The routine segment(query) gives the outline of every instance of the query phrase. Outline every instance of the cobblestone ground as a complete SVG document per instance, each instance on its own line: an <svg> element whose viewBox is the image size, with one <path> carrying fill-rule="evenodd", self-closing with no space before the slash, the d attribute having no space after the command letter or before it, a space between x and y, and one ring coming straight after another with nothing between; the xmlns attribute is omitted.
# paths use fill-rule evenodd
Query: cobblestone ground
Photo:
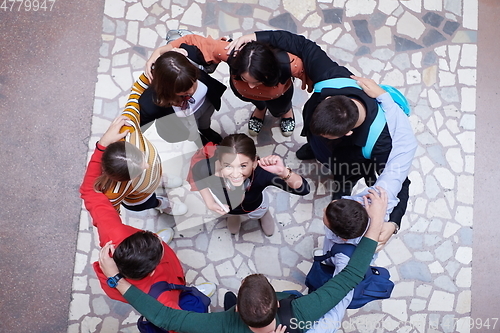
<svg viewBox="0 0 500 333"><path fill-rule="evenodd" d="M468 332L471 294L472 222L475 128L477 0L319 0L227 0L221 1L161 0L105 0L100 65L98 69L91 140L89 144L89 157L96 142L124 106L132 83L141 73L152 50L163 44L167 30L181 28L206 36L234 38L255 30L282 29L301 34L317 42L333 59L359 75L372 78L381 83L396 86L405 93L413 108L411 120L419 145L409 177L412 182L408 209L400 231L379 255L376 264L388 268L396 285L391 299L371 303L359 310L348 310L343 325L343 332ZM218 291L212 298L212 312L221 310L223 294L228 290L236 291L242 278L253 272L266 273L277 290L294 289L305 291L303 283L311 264L311 250L323 243L322 210L329 200L331 180L317 163L304 163L296 159L295 152L306 140L299 135L302 126L301 109L308 96L297 81L293 104L298 125L292 137L286 138L281 135L278 122L268 115L263 131L256 140L259 155L278 154L294 169L310 180L313 190L305 198L271 190L271 211L278 224L277 232L270 238L263 236L257 221L245 222L239 235L230 236L224 219L218 219L206 209L200 194L189 191L189 185L167 191L163 185L157 192L186 203L190 208L186 215L175 219L152 210L141 213L123 211L123 222L139 228L157 231L168 226L175 227L176 233L171 245L181 259L189 284L210 281L217 283ZM88 213L82 209L73 285L73 299L70 310L68 332L137 332L136 323L138 315L130 305L110 300L102 291L91 265L97 258L98 246ZM224 96L221 110L213 116L213 128L227 134L238 132L248 133L247 122L253 106L237 99L229 89ZM186 176L190 157L196 149L195 143L168 144L158 137L152 126L145 134L159 149L164 165L164 173ZM213 75L224 83L228 82L228 67L222 63Z"/></svg>

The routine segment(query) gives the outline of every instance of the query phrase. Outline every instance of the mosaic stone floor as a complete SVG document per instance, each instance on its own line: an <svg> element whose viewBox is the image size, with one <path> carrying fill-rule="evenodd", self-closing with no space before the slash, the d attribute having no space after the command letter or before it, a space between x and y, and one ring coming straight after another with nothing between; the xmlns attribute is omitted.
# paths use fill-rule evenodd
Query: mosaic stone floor
<svg viewBox="0 0 500 333"><path fill-rule="evenodd" d="M132 83L141 74L146 60L153 49L163 44L166 31L183 27L201 35L236 37L255 30L283 29L302 34L318 43L335 60L358 74L402 89L413 107L411 120L419 145L411 172L410 203L400 231L379 255L376 264L388 268L396 285L391 299L372 303L358 310L347 310L342 332L469 332L472 243L472 217L475 127L477 0L300 0L226 0L222 1L188 0L106 0L96 88L90 150L124 106ZM322 245L323 238L321 214L329 199L330 178L317 163L303 163L295 158L295 152L306 140L299 135L302 124L300 111L308 95L300 89L297 81L293 103L298 126L291 138L281 136L277 122L268 115L263 131L256 140L259 155L277 154L283 157L288 165L310 180L312 192L303 198L270 189L271 211L279 225L274 236L268 238L263 235L256 220L245 222L238 236L230 236L223 219L218 219L206 209L199 193L189 191L189 185L167 191L162 186L157 191L189 205L188 215L176 218L151 211L139 213L123 211L124 222L137 227L156 231L168 226L175 227L176 233L171 245L183 263L188 283L211 281L218 285L218 292L212 297L213 311L221 310L223 294L228 290L236 291L242 278L257 271L266 274L277 290L294 289L304 291L303 281L311 263L311 249ZM97 241L87 212L83 207L77 249L68 332L137 332L135 323L139 315L127 304L110 300L102 292L91 266L98 254ZM221 110L213 116L213 128L225 134L247 131L246 123L253 106L237 99L230 90L225 93ZM145 133L160 150L165 172L185 177L191 154L197 149L194 143L169 144L159 138L152 127ZM225 83L228 79L228 67L222 63L213 75Z"/></svg>

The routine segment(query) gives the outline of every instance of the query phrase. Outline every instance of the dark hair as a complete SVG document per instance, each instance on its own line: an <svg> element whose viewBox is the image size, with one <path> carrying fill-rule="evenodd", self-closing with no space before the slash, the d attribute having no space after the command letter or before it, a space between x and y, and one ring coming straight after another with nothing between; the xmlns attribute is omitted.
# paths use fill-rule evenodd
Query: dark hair
<svg viewBox="0 0 500 333"><path fill-rule="evenodd" d="M94 190L105 193L116 181L128 181L138 176L143 172L144 154L135 146L125 141L118 141L107 146L102 156L101 165L102 174L97 178L94 184Z"/></svg>
<svg viewBox="0 0 500 333"><path fill-rule="evenodd" d="M160 262L163 255L163 246L161 241L157 235L149 231L138 231L138 232L126 238L117 246L113 255L113 258L118 268L119 272L128 278L138 280L146 277L157 267Z"/></svg>
<svg viewBox="0 0 500 333"><path fill-rule="evenodd" d="M252 41L244 45L236 54L233 59L231 56L228 60L228 64L230 67L230 73L234 76L236 80L242 81L241 75L247 73L256 80L262 83L264 86L273 87L279 83L281 74L280 65L277 58L275 49L264 43L256 41Z"/></svg>
<svg viewBox="0 0 500 333"><path fill-rule="evenodd" d="M245 134L232 134L225 137L217 148L216 153L216 157L219 161L221 159L223 154L228 154L226 153L235 154L241 154L249 158L254 162L257 158L257 154L255 144L253 140Z"/></svg>
<svg viewBox="0 0 500 333"><path fill-rule="evenodd" d="M239 290L237 300L237 308L243 322L250 327L259 328L269 325L275 318L277 311L277 300L275 290L264 275L260 274L253 274L246 277L243 281Z"/></svg>
<svg viewBox="0 0 500 333"><path fill-rule="evenodd" d="M151 86L155 93L154 103L162 107L167 107L179 103L181 99L177 94L187 91L193 86L199 75L199 69L195 66L183 55L175 51L168 51L160 56L154 63L153 78Z"/></svg>
<svg viewBox="0 0 500 333"><path fill-rule="evenodd" d="M328 135L336 137L342 137L354 128L359 118L359 112L355 103L348 97L341 95L332 96L322 101L316 108L311 118L310 129L312 134L317 135Z"/></svg>
<svg viewBox="0 0 500 333"><path fill-rule="evenodd" d="M353 239L362 236L367 228L369 216L365 208L357 201L349 199L339 199L331 202L327 207L325 211L325 215L327 223L327 227L338 236L345 239Z"/></svg>

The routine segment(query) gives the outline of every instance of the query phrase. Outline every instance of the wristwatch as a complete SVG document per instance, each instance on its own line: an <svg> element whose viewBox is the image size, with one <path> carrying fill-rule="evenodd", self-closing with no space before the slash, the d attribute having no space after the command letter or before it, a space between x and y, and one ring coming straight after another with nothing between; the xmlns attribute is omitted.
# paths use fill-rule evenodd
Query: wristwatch
<svg viewBox="0 0 500 333"><path fill-rule="evenodd" d="M124 277L122 274L119 273L114 276L107 279L107 285L112 288L116 288L119 280Z"/></svg>
<svg viewBox="0 0 500 333"><path fill-rule="evenodd" d="M398 224L392 221L389 221L389 222L394 224L395 228L394 232L393 233L393 234L397 234L400 228Z"/></svg>

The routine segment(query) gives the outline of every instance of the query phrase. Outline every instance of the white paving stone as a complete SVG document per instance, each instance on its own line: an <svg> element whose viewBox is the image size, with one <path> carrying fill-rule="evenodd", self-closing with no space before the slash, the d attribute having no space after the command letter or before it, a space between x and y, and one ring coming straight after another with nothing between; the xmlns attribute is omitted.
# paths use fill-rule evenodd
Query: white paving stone
<svg viewBox="0 0 500 333"><path fill-rule="evenodd" d="M460 61L460 65L464 67L475 67L477 63L477 45L473 44L463 44L462 47Z"/></svg>
<svg viewBox="0 0 500 333"><path fill-rule="evenodd" d="M149 28L141 28L139 32L139 39L138 44L145 47L150 48L154 48L157 46L157 42L159 37L157 33L153 30Z"/></svg>
<svg viewBox="0 0 500 333"><path fill-rule="evenodd" d="M262 247L257 247L254 254L255 256L256 267L258 272L268 276L280 276L281 272L280 263L278 259L278 250L276 247L264 246Z"/></svg>
<svg viewBox="0 0 500 333"><path fill-rule="evenodd" d="M69 316L69 320L77 320L81 318L83 316L87 314L91 311L89 303L90 299L90 295L86 294L77 293L73 293L72 298L70 305Z"/></svg>
<svg viewBox="0 0 500 333"><path fill-rule="evenodd" d="M399 2L397 1L379 1L378 4L378 10L388 15L392 14L393 11L399 6Z"/></svg>
<svg viewBox="0 0 500 333"><path fill-rule="evenodd" d="M334 29L324 34L321 38L323 41L331 45L332 44L337 40L340 35L342 31L342 29L337 27L337 28Z"/></svg>
<svg viewBox="0 0 500 333"><path fill-rule="evenodd" d="M345 15L348 17L353 17L357 15L367 14L371 14L378 3L374 0L348 0L345 4Z"/></svg>
<svg viewBox="0 0 500 333"><path fill-rule="evenodd" d="M442 102L439 95L438 95L434 89L430 89L428 92L428 96L430 105L432 108L437 108L441 107L442 103Z"/></svg>
<svg viewBox="0 0 500 333"><path fill-rule="evenodd" d="M399 19L396 26L398 35L399 34L405 35L415 39L419 39L425 30L425 26L418 18L407 11L402 15Z"/></svg>
<svg viewBox="0 0 500 333"><path fill-rule="evenodd" d="M407 0L400 2L401 4L414 12L419 13L421 12L421 6L422 0Z"/></svg>
<svg viewBox="0 0 500 333"><path fill-rule="evenodd" d="M472 248L470 247L459 247L455 255L455 259L463 264L467 265L468 264L471 262L472 258Z"/></svg>
<svg viewBox="0 0 500 333"><path fill-rule="evenodd" d="M106 0L104 6L104 14L110 17L115 18L123 18L125 11L125 2L124 2L120 0Z"/></svg>
<svg viewBox="0 0 500 333"><path fill-rule="evenodd" d="M471 312L471 292L470 290L467 290L463 291L458 295L456 309L457 313L462 315L467 314Z"/></svg>
<svg viewBox="0 0 500 333"><path fill-rule="evenodd" d="M189 25L197 27L201 27L203 22L202 17L202 11L199 5L195 3L192 3L190 7L186 10L180 22L183 24Z"/></svg>
<svg viewBox="0 0 500 333"><path fill-rule="evenodd" d="M221 264L216 266L216 269L218 273L221 277L228 276L234 276L236 272L234 267L230 261L226 261Z"/></svg>
<svg viewBox="0 0 500 333"><path fill-rule="evenodd" d="M316 0L303 0L298 2L294 0L283 0L283 8L287 11L299 21L301 21L308 15L316 9Z"/></svg>
<svg viewBox="0 0 500 333"><path fill-rule="evenodd" d="M441 11L442 9L442 0L423 0L423 5L426 10L433 11Z"/></svg>
<svg viewBox="0 0 500 333"><path fill-rule="evenodd" d="M434 311L441 312L452 311L454 305L455 295L451 293L440 291L434 291L432 294L428 307L429 312L430 311Z"/></svg>
<svg viewBox="0 0 500 333"><path fill-rule="evenodd" d="M385 249L388 255L391 259L394 264L398 265L410 259L412 256L411 252L409 251L405 245L400 239L396 238L397 239L392 239L391 242L386 245Z"/></svg>
<svg viewBox="0 0 500 333"><path fill-rule="evenodd" d="M403 322L404 322L408 319L407 308L407 304L406 300L392 299L386 299L381 302L382 304L382 311L387 313L393 316L399 320Z"/></svg>
<svg viewBox="0 0 500 333"><path fill-rule="evenodd" d="M467 204L472 204L473 202L474 177L473 176L463 175L459 175L458 180L457 197L457 201Z"/></svg>
<svg viewBox="0 0 500 333"><path fill-rule="evenodd" d="M148 13L144 8L141 3L136 3L128 8L127 13L125 18L128 20L144 21L148 15Z"/></svg>
<svg viewBox="0 0 500 333"><path fill-rule="evenodd" d="M477 30L478 26L478 0L463 0L463 27L469 29L473 30Z"/></svg>
<svg viewBox="0 0 500 333"><path fill-rule="evenodd" d="M176 253L179 258L180 261L189 266L195 269L199 269L206 266L206 262L205 255L202 253L189 249L181 249L176 252ZM210 260L211 256L211 253L209 252L207 256Z"/></svg>

